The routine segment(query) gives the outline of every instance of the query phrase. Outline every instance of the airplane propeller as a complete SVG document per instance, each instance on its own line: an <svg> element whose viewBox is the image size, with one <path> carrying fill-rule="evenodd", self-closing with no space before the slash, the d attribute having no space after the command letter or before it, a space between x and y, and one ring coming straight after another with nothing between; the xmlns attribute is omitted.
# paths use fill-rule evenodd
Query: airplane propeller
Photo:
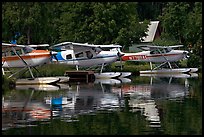
<svg viewBox="0 0 204 137"><path fill-rule="evenodd" d="M122 56L125 55L125 54L121 52L119 48L117 48L118 53L117 54L120 61L121 71L122 69Z"/></svg>
<svg viewBox="0 0 204 137"><path fill-rule="evenodd" d="M188 51L184 51L183 53L184 55L184 59L188 59L190 56L189 57L189 52Z"/></svg>
<svg viewBox="0 0 204 137"><path fill-rule="evenodd" d="M52 47L54 46L49 47L51 58L51 63L53 58L58 62L58 60L57 56L58 52L63 51L64 51L64 50L58 47Z"/></svg>
<svg viewBox="0 0 204 137"><path fill-rule="evenodd" d="M55 60L56 58L57 63L58 61L58 60L56 56L58 52L54 51L50 51L51 59L51 63L52 61L52 56Z"/></svg>

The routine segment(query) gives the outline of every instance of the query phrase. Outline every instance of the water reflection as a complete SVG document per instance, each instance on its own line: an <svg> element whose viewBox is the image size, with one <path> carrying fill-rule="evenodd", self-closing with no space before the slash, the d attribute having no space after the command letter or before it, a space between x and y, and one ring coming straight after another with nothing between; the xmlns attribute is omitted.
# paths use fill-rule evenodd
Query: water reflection
<svg viewBox="0 0 204 137"><path fill-rule="evenodd" d="M140 111L142 115L144 115L149 122L150 122L149 126L152 127L157 127L155 128L161 127L160 123L161 123L158 109L155 101L159 99L164 99L162 100L168 99L179 100L183 98L189 94L189 83L187 78L189 78L188 76L184 74L180 75L176 75L172 76L172 75L168 77L160 75L155 76L151 75L143 75L144 77L149 76L149 83L144 83L138 84L140 83L132 84L123 84L119 87L112 87L112 92L116 93L120 93L123 96L125 96L129 98L129 107L132 109L129 111L135 112ZM184 81L179 83L179 80L183 80Z"/></svg>
<svg viewBox="0 0 204 137"><path fill-rule="evenodd" d="M149 123L148 127L161 128L161 115L157 105L157 100L175 100L180 101L189 95L189 84L188 77L178 77L148 76L142 76L134 77L130 79L126 78L120 79L109 79L97 80L93 83L74 83L54 85L39 86L30 85L18 86L10 93L2 97L2 130L5 130L9 128L14 128L32 126L37 126L36 121L40 121L43 123L49 123L51 119L59 119L66 122L71 122L78 121L77 116L85 114L95 115L95 111L121 111L127 108L129 112L135 113L140 112L146 119ZM128 106L127 106L126 102L128 102Z"/></svg>

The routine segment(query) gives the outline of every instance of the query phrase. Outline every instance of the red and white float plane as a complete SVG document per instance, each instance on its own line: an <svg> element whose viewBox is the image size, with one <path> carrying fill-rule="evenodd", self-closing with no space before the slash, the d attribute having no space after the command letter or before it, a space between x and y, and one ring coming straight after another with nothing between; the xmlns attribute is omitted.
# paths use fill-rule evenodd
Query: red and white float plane
<svg viewBox="0 0 204 137"><path fill-rule="evenodd" d="M31 68L35 68L37 70L35 67L38 66L48 63L51 59L52 55L58 54L52 51L44 50L38 50L31 47L34 45L20 45L14 44L2 43L2 74L5 75L5 70L3 69L15 68L19 68L19 70L14 72L10 75L7 77L10 78L24 70L28 71L28 69L30 73L33 81L26 81L30 84L32 84L32 82L45 83L51 83L56 81L60 78L51 77L47 78L49 77L36 78L33 75Z"/></svg>
<svg viewBox="0 0 204 137"><path fill-rule="evenodd" d="M169 73L171 72L176 73L195 72L199 69L197 68L178 68L178 67L175 63L173 67L172 64L180 60L187 58L188 51L184 50L176 50L172 48L176 48L184 46L182 45L166 46L162 46L144 45L146 46L142 45L140 46L136 47L141 49L145 51L143 51L135 53L122 53L125 54L121 57L123 61L130 61L149 62L151 70L147 71L140 71L140 73ZM153 68L152 62L153 63L157 64L157 66ZM168 69L161 69L162 67L164 68L165 65L167 65Z"/></svg>

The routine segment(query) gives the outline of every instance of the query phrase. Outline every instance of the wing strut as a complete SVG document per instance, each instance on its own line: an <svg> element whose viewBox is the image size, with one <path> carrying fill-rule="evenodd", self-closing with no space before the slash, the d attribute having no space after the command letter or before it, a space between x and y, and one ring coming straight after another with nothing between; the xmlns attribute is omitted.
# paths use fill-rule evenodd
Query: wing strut
<svg viewBox="0 0 204 137"><path fill-rule="evenodd" d="M104 66L104 62L101 67L100 73L102 73L103 68Z"/></svg>
<svg viewBox="0 0 204 137"><path fill-rule="evenodd" d="M30 73L32 78L34 78L33 74L30 67L26 62L16 51L12 46L12 49L16 55L20 58L29 70Z"/></svg>

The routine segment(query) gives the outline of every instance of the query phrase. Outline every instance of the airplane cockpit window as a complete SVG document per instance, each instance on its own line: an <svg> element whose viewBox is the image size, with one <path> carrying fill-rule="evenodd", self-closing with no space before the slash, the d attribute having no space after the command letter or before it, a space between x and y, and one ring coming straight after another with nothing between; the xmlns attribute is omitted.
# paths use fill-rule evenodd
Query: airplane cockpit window
<svg viewBox="0 0 204 137"><path fill-rule="evenodd" d="M15 55L14 51L10 51L10 54L11 56Z"/></svg>
<svg viewBox="0 0 204 137"><path fill-rule="evenodd" d="M165 48L165 53L167 53L171 51L171 48Z"/></svg>
<svg viewBox="0 0 204 137"><path fill-rule="evenodd" d="M72 55L71 54L67 54L69 55L66 55L66 59L72 59Z"/></svg>
<svg viewBox="0 0 204 137"><path fill-rule="evenodd" d="M28 53L32 52L33 48L29 47L24 47L23 50L25 54Z"/></svg>
<svg viewBox="0 0 204 137"><path fill-rule="evenodd" d="M90 59L94 56L93 55L90 51L86 51L86 54L89 59Z"/></svg>
<svg viewBox="0 0 204 137"><path fill-rule="evenodd" d="M77 58L83 57L83 52L79 52L81 53L78 53L74 56Z"/></svg>
<svg viewBox="0 0 204 137"><path fill-rule="evenodd" d="M154 50L150 51L150 54L159 54L159 51L157 50Z"/></svg>
<svg viewBox="0 0 204 137"><path fill-rule="evenodd" d="M16 50L16 53L20 55L22 54L22 50L21 49L17 49L19 50Z"/></svg>

